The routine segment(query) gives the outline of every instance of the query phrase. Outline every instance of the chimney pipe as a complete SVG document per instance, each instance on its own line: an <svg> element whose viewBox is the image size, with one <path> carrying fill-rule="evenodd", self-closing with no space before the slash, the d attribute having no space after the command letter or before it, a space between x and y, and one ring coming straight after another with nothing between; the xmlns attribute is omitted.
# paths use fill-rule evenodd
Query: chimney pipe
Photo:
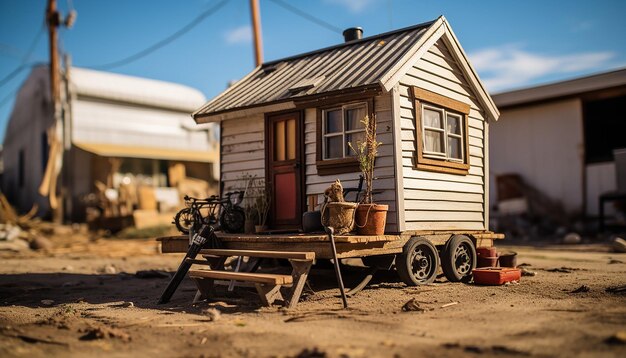
<svg viewBox="0 0 626 358"><path fill-rule="evenodd" d="M361 27L353 27L347 29L343 31L344 40L346 43L349 42L361 39L362 38L363 30Z"/></svg>

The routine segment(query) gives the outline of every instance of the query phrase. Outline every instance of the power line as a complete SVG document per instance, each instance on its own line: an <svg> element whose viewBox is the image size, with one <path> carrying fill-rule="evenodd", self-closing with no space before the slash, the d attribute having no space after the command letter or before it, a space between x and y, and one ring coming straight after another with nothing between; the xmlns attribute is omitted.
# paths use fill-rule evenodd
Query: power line
<svg viewBox="0 0 626 358"><path fill-rule="evenodd" d="M41 37L45 30L45 24L42 24L42 26L38 32L24 56L22 58L22 64L29 60L33 52Z"/></svg>
<svg viewBox="0 0 626 358"><path fill-rule="evenodd" d="M24 64L21 65L2 79L0 81L0 87L4 85L21 72L26 69L29 69L37 65L44 64L43 62L32 62Z"/></svg>
<svg viewBox="0 0 626 358"><path fill-rule="evenodd" d="M6 76L0 80L0 87L4 85L18 74L25 69L30 68L35 65L39 64L39 62L34 62L26 63L32 54L46 26L42 25L42 26L36 35L31 42L27 50L22 57L20 65Z"/></svg>
<svg viewBox="0 0 626 358"><path fill-rule="evenodd" d="M227 0L222 0L217 4L201 14L182 28L171 35L147 48L136 53L135 54L120 60L101 65L93 66L86 66L89 67L99 69L109 69L121 66L135 61L143 57L172 42L192 29L209 16L216 12L227 3Z"/></svg>
<svg viewBox="0 0 626 358"><path fill-rule="evenodd" d="M271 0L271 1L289 11L307 20L327 29L340 34L344 33L342 29L314 16L299 9L281 0Z"/></svg>

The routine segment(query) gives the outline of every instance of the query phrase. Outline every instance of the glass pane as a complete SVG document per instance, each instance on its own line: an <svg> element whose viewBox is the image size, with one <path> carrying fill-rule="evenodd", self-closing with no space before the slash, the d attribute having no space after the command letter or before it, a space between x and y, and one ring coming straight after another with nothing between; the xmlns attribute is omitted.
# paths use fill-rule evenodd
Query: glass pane
<svg viewBox="0 0 626 358"><path fill-rule="evenodd" d="M357 154L350 148L351 147L347 144L351 142L353 147L357 148L359 142L363 142L365 133L364 132L360 132L358 133L354 133L346 135L347 142L346 143L346 153L348 153L348 156L354 156Z"/></svg>
<svg viewBox="0 0 626 358"><path fill-rule="evenodd" d="M443 146L444 148L443 141L443 133L429 130L424 130L424 151L440 153L444 153Z"/></svg>
<svg viewBox="0 0 626 358"><path fill-rule="evenodd" d="M341 114L341 110L334 110L330 111L326 111L326 134L333 133L342 132Z"/></svg>
<svg viewBox="0 0 626 358"><path fill-rule="evenodd" d="M443 130L443 125L441 116L441 112L426 108L424 110L424 118L423 122L425 127L429 127L442 128Z"/></svg>
<svg viewBox="0 0 626 358"><path fill-rule="evenodd" d="M461 128L460 117L451 115L447 115L447 129L449 133L460 134L461 134Z"/></svg>
<svg viewBox="0 0 626 358"><path fill-rule="evenodd" d="M287 160L292 160L296 158L296 123L295 119L290 119L286 121L286 152Z"/></svg>
<svg viewBox="0 0 626 358"><path fill-rule="evenodd" d="M346 130L351 130L363 128L363 123L361 122L367 114L365 107L361 107L357 108L346 109Z"/></svg>
<svg viewBox="0 0 626 358"><path fill-rule="evenodd" d="M462 142L460 138L450 137L448 137L448 157L451 158L458 159L462 159L462 152L461 148Z"/></svg>
<svg viewBox="0 0 626 358"><path fill-rule="evenodd" d="M326 148L325 155L326 155L325 159L342 158L343 156L343 149L342 151L343 141L342 136L335 136L333 137L329 137L325 139Z"/></svg>
<svg viewBox="0 0 626 358"><path fill-rule="evenodd" d="M274 161L281 161L285 160L285 121L274 122Z"/></svg>

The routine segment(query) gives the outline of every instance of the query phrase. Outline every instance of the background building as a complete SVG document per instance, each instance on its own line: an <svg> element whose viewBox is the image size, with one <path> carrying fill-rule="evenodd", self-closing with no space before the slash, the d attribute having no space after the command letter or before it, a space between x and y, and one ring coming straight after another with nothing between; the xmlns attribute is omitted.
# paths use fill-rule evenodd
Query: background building
<svg viewBox="0 0 626 358"><path fill-rule="evenodd" d="M155 210L178 205L180 195L187 192L205 195L217 189L219 162L218 134L212 125L197 126L188 114L205 102L204 94L194 89L177 84L73 67L64 77L62 94L65 99L63 108L64 130L55 125L53 106L50 97L48 67L35 67L20 89L7 129L3 153L4 164L3 191L22 213L37 204L40 216L50 213L50 196L45 194L45 186L56 187L59 194L65 192L65 216L77 220L83 219L85 212L85 199L91 192L99 200L108 201L108 215L127 215L136 209Z"/></svg>
<svg viewBox="0 0 626 358"><path fill-rule="evenodd" d="M497 94L493 98L501 112L501 119L491 127L490 144L491 151L490 204L496 206L517 196L536 196L547 202L558 205L569 218L573 216L592 217L598 215L598 201L601 194L626 188L619 188L616 176L617 171L614 150L626 147L626 69L619 70L551 84ZM509 184L518 180L523 180L526 193L521 193ZM506 176L511 174L518 175L517 179Z"/></svg>

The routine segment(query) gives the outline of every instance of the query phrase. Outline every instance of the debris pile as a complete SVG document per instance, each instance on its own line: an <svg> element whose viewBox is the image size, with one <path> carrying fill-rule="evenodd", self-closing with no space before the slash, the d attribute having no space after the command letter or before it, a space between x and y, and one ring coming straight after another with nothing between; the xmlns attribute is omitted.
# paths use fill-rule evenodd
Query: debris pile
<svg viewBox="0 0 626 358"><path fill-rule="evenodd" d="M51 241L41 235L41 228L42 224L40 220L33 217L37 211L37 206L35 206L26 214L22 216L18 215L14 208L10 205L4 194L0 193L0 251L11 251L18 252L28 250L29 248L34 250L47 249L52 247Z"/></svg>

